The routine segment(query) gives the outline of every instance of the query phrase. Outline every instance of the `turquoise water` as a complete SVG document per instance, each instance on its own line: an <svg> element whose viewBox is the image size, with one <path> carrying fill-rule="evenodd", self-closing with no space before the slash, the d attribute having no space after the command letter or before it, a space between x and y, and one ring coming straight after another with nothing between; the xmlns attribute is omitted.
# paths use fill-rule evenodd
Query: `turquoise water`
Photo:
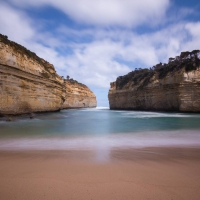
<svg viewBox="0 0 200 200"><path fill-rule="evenodd" d="M175 113L153 112L125 111L113 111L106 108L94 108L92 109L81 109L63 110L59 112L38 114L35 115L34 119L23 118L23 117L17 119L13 122L0 121L0 149L66 149L88 149L93 148L99 145L103 148L123 148L138 147L179 145L200 146L200 114L189 114Z"/></svg>

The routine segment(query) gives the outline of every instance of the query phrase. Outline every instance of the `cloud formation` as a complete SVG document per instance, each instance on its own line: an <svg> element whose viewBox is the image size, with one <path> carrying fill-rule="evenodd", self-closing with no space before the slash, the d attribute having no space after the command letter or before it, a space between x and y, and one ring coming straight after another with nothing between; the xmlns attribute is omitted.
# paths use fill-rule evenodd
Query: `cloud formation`
<svg viewBox="0 0 200 200"><path fill-rule="evenodd" d="M12 37L12 40L16 41L22 44L27 40L34 37L35 33L34 29L32 28L31 27L31 22L25 13L17 9L15 9L11 7L6 4L2 3L0 3L0 32L3 34L8 34L11 39Z"/></svg>
<svg viewBox="0 0 200 200"><path fill-rule="evenodd" d="M144 0L137 1L129 0L72 0L74 1L68 0L34 0L12 0L13 3L18 6L42 6L49 5L55 7L60 10L61 10L67 15L78 22L82 22L95 25L111 26L113 25L126 26L130 27L139 25L142 23L146 23L150 21L153 24L160 22L165 15L165 13L169 5L169 0L152 0L154 1Z"/></svg>

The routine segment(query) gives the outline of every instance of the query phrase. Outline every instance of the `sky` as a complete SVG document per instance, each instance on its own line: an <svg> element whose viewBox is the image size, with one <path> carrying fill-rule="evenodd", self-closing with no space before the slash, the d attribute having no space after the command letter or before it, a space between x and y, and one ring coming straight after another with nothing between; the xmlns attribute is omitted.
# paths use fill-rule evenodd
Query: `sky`
<svg viewBox="0 0 200 200"><path fill-rule="evenodd" d="M115 81L118 76L124 75L136 68L148 68L153 66L160 62L167 63L169 57L174 57L178 55L183 51L191 51L195 49L200 49L200 0L194 0L113 0L0 0L0 33L8 36L9 39L22 45L34 52L40 57L53 64L58 74L65 77L68 75L72 78L86 85L95 93L98 102L98 106L108 106L108 93L111 82Z"/></svg>

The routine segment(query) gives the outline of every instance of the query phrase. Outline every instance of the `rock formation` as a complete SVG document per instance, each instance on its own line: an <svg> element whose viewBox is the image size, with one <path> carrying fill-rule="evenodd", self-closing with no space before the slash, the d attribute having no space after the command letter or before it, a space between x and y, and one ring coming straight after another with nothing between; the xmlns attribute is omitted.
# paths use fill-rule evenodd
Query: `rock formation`
<svg viewBox="0 0 200 200"><path fill-rule="evenodd" d="M191 52L182 52L181 55L174 58L170 58L168 64L164 64L160 63L152 68L148 69L137 69L127 74L127 75L118 77L116 81L111 83L111 85L108 96L109 99L110 109L123 109L140 110L163 111L197 112L200 112L200 50L195 50Z"/></svg>
<svg viewBox="0 0 200 200"><path fill-rule="evenodd" d="M65 80L66 90L66 98L64 103L63 106L64 110L66 108L81 108L96 107L97 105L96 97L92 91L85 85L78 82L72 79L68 79L70 80Z"/></svg>
<svg viewBox="0 0 200 200"><path fill-rule="evenodd" d="M36 54L28 50L24 47L16 43L11 41L5 36L0 34L0 115L30 113L34 112L55 111L64 108L96 107L96 96L85 86L77 82L70 81L66 81L56 73L54 66L43 59L38 57Z"/></svg>
<svg viewBox="0 0 200 200"><path fill-rule="evenodd" d="M35 112L46 111L55 111L60 109L65 99L65 90L64 81L61 77L57 75L53 65L44 60L40 58L34 53L28 50L22 46L14 42L8 40L7 37L0 34L0 115L11 114L18 114Z"/></svg>

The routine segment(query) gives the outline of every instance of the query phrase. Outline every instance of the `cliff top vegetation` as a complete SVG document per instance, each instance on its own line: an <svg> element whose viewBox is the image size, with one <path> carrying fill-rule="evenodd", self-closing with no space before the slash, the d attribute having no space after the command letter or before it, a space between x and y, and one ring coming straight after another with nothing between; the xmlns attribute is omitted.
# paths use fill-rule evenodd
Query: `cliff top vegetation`
<svg viewBox="0 0 200 200"><path fill-rule="evenodd" d="M76 84L81 85L83 87L87 88L87 86L77 81L72 78L68 79L65 79L65 82L68 83L75 85Z"/></svg>
<svg viewBox="0 0 200 200"><path fill-rule="evenodd" d="M41 65L44 66L45 70L50 73L52 74L49 70L50 67L52 69L55 70L53 66L53 65L50 64L50 63L43 59L39 57L33 52L27 49L23 46L8 39L9 38L5 35L0 34L0 42L4 43L4 44L8 45L15 51L22 55L26 55L29 58L36 61Z"/></svg>
<svg viewBox="0 0 200 200"><path fill-rule="evenodd" d="M164 64L160 63L156 65L149 69L145 68L146 69L137 68L133 71L123 76L119 76L116 81L116 89L121 89L127 85L127 83L131 83L132 85L136 85L140 82L140 88L145 86L149 83L151 82L151 78L155 75L160 79L166 77L168 73L174 74L175 72L180 70L184 68L186 73L190 71L195 70L200 67L200 50L194 50L191 52L181 52L180 56L178 56L175 58L169 58L169 60L168 64Z"/></svg>

